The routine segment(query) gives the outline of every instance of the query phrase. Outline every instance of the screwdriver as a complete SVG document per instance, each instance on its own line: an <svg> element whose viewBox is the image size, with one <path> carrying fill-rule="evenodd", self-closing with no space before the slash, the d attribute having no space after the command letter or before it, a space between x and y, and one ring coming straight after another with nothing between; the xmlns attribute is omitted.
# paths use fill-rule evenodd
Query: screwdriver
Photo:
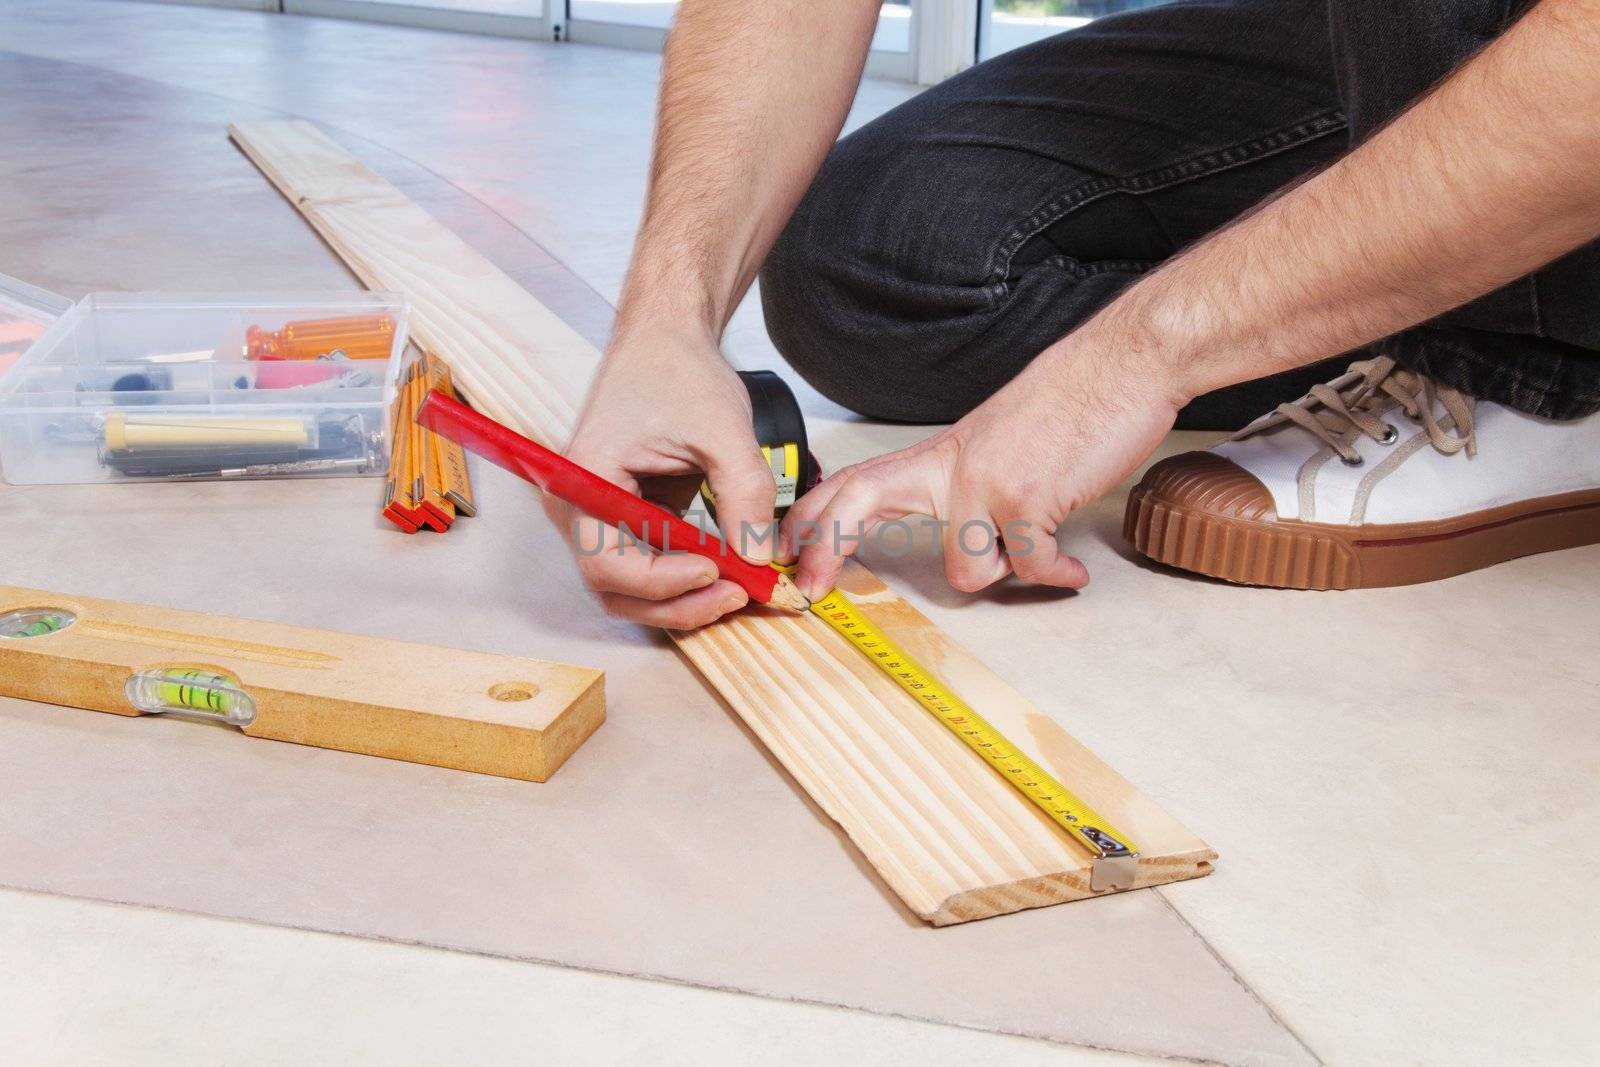
<svg viewBox="0 0 1600 1067"><path fill-rule="evenodd" d="M396 325L393 317L385 314L289 322L277 333L256 325L249 327L246 334L246 358L255 361L312 360L323 358L336 351L342 351L349 360L388 358L392 349Z"/></svg>

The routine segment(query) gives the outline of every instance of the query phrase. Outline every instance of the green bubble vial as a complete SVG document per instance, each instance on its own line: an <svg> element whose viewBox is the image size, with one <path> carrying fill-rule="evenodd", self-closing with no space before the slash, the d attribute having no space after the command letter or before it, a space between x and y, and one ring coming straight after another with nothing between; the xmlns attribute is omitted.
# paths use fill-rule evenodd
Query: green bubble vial
<svg viewBox="0 0 1600 1067"><path fill-rule="evenodd" d="M170 714L224 721L236 726L246 726L254 722L257 712L254 701L233 676L200 668L177 667L137 672L125 685L125 695L134 709L151 714Z"/></svg>
<svg viewBox="0 0 1600 1067"><path fill-rule="evenodd" d="M0 639L11 639L16 640L47 636L70 626L77 620L73 613L61 609L41 608L27 608L0 614Z"/></svg>

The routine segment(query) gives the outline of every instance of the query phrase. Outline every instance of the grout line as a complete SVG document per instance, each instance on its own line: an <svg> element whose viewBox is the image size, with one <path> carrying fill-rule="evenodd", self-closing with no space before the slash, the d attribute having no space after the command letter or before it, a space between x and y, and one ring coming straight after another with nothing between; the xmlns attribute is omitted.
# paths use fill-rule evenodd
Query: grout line
<svg viewBox="0 0 1600 1067"><path fill-rule="evenodd" d="M1251 999L1260 1005L1272 1021L1289 1034L1319 1067L1326 1063L1311 1047L1295 1028L1286 1021L1197 928L1169 898L1160 886L1151 889L1179 922L1196 937L1216 962Z"/></svg>

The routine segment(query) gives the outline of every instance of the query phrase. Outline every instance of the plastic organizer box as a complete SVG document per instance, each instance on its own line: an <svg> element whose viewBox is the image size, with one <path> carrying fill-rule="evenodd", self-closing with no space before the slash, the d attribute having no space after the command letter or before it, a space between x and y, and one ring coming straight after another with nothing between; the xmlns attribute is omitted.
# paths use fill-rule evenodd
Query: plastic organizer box
<svg viewBox="0 0 1600 1067"><path fill-rule="evenodd" d="M388 464L390 415L406 345L407 303L396 294L372 292L301 294L274 297L98 293L73 302L0 275L0 472L11 484L381 475Z"/></svg>

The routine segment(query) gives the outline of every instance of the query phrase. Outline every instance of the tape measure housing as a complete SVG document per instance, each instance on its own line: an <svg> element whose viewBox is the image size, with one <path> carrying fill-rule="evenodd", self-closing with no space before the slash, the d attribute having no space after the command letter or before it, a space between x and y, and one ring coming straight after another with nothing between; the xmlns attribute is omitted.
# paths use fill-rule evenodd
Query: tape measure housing
<svg viewBox="0 0 1600 1067"><path fill-rule="evenodd" d="M820 480L820 468L809 449L803 414L793 393L778 375L770 371L737 372L750 397L752 409L752 428L776 483L775 518L781 519L790 507ZM716 497L709 482L702 482L700 494L709 515L716 519Z"/></svg>

